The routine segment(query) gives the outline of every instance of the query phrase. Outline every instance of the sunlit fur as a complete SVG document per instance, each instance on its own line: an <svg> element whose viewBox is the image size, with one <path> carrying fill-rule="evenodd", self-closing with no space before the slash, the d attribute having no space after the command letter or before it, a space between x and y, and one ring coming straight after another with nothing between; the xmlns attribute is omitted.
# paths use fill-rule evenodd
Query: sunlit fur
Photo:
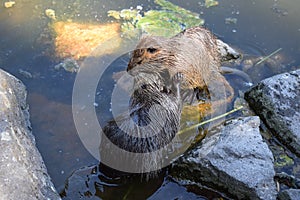
<svg viewBox="0 0 300 200"><path fill-rule="evenodd" d="M216 39L209 31L201 27L195 27L186 30L171 38L158 37L154 36L145 36L141 38L137 46L130 59L127 70L130 74L135 75L141 72L150 73L160 72L167 68L171 76L172 76L179 72L185 76L182 84L182 88L188 89L197 88L205 88L217 82L223 83L228 91L231 100L233 96L233 90L225 78L221 75L220 66L221 59ZM148 48L155 48L158 50L154 53L147 52Z"/></svg>

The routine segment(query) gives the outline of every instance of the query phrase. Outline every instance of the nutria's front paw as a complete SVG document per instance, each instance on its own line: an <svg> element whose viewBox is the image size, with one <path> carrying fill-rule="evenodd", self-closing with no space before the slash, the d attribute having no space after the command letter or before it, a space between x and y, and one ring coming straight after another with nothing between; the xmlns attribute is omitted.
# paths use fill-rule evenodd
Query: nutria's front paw
<svg viewBox="0 0 300 200"><path fill-rule="evenodd" d="M182 104L181 98L181 94L180 83L183 81L184 77L183 73L177 72L179 73L177 73L172 77L173 85L174 88L176 92L175 94L176 94L177 103L180 108L181 108Z"/></svg>
<svg viewBox="0 0 300 200"><path fill-rule="evenodd" d="M164 93L169 94L172 92L171 89L166 86L164 86L159 90Z"/></svg>
<svg viewBox="0 0 300 200"><path fill-rule="evenodd" d="M172 79L173 79L173 83L176 85L180 84L182 81L184 77L183 73L179 72L175 74Z"/></svg>

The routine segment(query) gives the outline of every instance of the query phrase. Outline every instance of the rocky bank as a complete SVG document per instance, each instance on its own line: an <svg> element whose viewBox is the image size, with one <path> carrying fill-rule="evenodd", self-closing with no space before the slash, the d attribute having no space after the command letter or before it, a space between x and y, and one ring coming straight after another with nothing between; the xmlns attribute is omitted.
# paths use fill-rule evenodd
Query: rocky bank
<svg viewBox="0 0 300 200"><path fill-rule="evenodd" d="M207 137L195 148L189 151L183 156L176 161L173 165L171 175L181 183L193 183L207 185L213 188L216 188L230 195L231 198L238 199L276 199L277 192L273 178L275 174L273 163L273 156L267 145L260 134L259 129L260 121L258 116L235 119L230 121L216 133Z"/></svg>
<svg viewBox="0 0 300 200"><path fill-rule="evenodd" d="M273 77L268 78L262 81L248 92L245 93L245 98L249 103L251 107L256 113L264 122L276 137L293 152L300 156L300 69L292 72L280 74Z"/></svg>
<svg viewBox="0 0 300 200"><path fill-rule="evenodd" d="M26 103L26 89L22 82L9 74L0 69L0 150L0 199L7 200L7 199L14 200L49 199L53 200L60 199L48 174L41 156L35 145L35 140L32 134L29 119L28 105Z"/></svg>

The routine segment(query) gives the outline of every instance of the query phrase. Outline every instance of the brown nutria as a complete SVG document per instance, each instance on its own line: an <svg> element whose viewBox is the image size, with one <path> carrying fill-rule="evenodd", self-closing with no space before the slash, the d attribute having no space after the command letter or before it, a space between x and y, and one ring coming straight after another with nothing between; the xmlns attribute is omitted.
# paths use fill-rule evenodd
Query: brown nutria
<svg viewBox="0 0 300 200"><path fill-rule="evenodd" d="M173 37L169 38L154 36L146 36L142 37L132 55L128 65L127 71L132 74L137 68L137 72L144 71L144 72L168 70L171 76L179 72L184 75L184 79L182 83L182 88L187 89L196 89L199 91L207 91L210 84L215 83L222 83L227 94L226 100L230 102L234 95L234 90L222 75L221 65L221 61L227 60L233 58L237 58L238 54L234 51L226 44L219 40L206 29L201 27L194 27L185 30Z"/></svg>
<svg viewBox="0 0 300 200"><path fill-rule="evenodd" d="M162 75L155 72L145 74L141 72L133 78L135 82L134 89L129 101L129 112L123 114L108 122L106 126L103 128L103 132L111 142L118 147L128 152L137 153L151 153L160 149L169 144L179 130L180 126L180 120L182 105L180 90L180 83L183 78L181 73L177 73L171 78L167 72L163 77L167 79L173 84L173 88L166 90L162 89L164 81ZM148 172L152 170L162 158L158 155L144 161L137 161L132 158L113 158L117 156L112 154L110 150L111 144L105 142L105 144L101 143L100 154L101 159L104 156L109 159L123 159L122 164L129 161L125 159L130 159L130 162L140 163L141 172Z"/></svg>

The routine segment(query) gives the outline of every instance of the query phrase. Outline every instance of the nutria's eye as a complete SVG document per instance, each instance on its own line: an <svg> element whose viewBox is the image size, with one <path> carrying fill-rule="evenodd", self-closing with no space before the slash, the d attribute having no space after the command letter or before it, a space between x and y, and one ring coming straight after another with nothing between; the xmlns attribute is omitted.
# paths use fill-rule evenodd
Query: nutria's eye
<svg viewBox="0 0 300 200"><path fill-rule="evenodd" d="M154 53L158 50L156 48L150 47L148 49L147 47L147 52L150 53Z"/></svg>

